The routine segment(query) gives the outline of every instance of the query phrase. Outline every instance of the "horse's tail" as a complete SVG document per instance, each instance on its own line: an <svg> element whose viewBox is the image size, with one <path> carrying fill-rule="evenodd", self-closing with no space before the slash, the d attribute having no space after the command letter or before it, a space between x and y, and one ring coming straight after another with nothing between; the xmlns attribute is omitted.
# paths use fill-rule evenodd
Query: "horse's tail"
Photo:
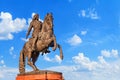
<svg viewBox="0 0 120 80"><path fill-rule="evenodd" d="M19 71L20 73L24 73L25 71L25 57L24 52L25 51L21 50L19 60Z"/></svg>
<svg viewBox="0 0 120 80"><path fill-rule="evenodd" d="M58 44L57 44L60 51L60 57L63 61L63 54L62 47Z"/></svg>

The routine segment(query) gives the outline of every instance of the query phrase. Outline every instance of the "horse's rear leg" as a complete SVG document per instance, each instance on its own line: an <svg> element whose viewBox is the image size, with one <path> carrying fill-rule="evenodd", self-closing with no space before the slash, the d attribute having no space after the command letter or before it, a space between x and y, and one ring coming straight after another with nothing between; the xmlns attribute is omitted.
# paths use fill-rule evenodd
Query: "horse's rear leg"
<svg viewBox="0 0 120 80"><path fill-rule="evenodd" d="M25 56L23 50L20 52L19 65L19 70L20 74L25 73Z"/></svg>
<svg viewBox="0 0 120 80"><path fill-rule="evenodd" d="M34 66L32 61L31 60L32 55L32 51L29 51L28 54L28 65L32 67L35 72L36 68L35 66Z"/></svg>
<svg viewBox="0 0 120 80"><path fill-rule="evenodd" d="M35 63L37 60L39 56L39 52L34 52L32 55L32 60L34 67L35 65L36 70L40 70L36 67Z"/></svg>

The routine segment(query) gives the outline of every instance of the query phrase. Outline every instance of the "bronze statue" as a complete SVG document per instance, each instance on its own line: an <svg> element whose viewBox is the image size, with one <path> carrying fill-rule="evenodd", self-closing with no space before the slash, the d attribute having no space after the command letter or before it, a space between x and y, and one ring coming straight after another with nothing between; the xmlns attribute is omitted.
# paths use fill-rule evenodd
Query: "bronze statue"
<svg viewBox="0 0 120 80"><path fill-rule="evenodd" d="M34 30L32 34L32 38L28 39L30 40L24 44L23 48L20 53L19 66L19 70L20 74L25 73L25 62L26 56L28 60L27 64L32 67L34 71L37 71L38 69L35 64L36 61L38 57L40 52L42 52L42 55L44 55L49 47L52 47L52 50L56 50L57 46L59 48L60 52L60 58L63 59L63 55L61 46L58 43L57 45L55 34L54 36L53 25L53 17L51 13L47 13L47 15L46 15L43 23L42 23L37 19L39 19L39 15L37 14L33 17L33 21L32 21L28 30L27 36L28 36L30 32L32 27L34 27ZM33 48L35 49L32 49Z"/></svg>
<svg viewBox="0 0 120 80"><path fill-rule="evenodd" d="M39 15L37 14L36 13L33 17L33 18L28 29L28 31L26 35L26 39L30 33L30 32L33 27L32 38L33 38L32 49L35 50L35 45L38 38L38 33L41 32L42 27L42 23L43 22L39 21Z"/></svg>

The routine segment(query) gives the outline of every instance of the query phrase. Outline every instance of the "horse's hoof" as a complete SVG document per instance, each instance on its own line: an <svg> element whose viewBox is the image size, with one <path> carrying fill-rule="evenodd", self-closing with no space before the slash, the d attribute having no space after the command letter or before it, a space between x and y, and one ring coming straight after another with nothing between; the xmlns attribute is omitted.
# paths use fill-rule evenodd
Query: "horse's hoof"
<svg viewBox="0 0 120 80"><path fill-rule="evenodd" d="M63 56L60 56L60 59L63 60Z"/></svg>
<svg viewBox="0 0 120 80"><path fill-rule="evenodd" d="M35 71L39 71L38 67L37 69L36 67Z"/></svg>
<svg viewBox="0 0 120 80"><path fill-rule="evenodd" d="M52 50L55 51L56 49L56 47L53 47Z"/></svg>
<svg viewBox="0 0 120 80"><path fill-rule="evenodd" d="M41 70L37 69L33 71L38 72Z"/></svg>

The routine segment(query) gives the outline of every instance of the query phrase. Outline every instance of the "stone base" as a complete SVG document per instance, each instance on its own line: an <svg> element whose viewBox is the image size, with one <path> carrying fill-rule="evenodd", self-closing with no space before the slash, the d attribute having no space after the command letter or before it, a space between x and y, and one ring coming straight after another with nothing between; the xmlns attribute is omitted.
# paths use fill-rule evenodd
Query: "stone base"
<svg viewBox="0 0 120 80"><path fill-rule="evenodd" d="M22 74L18 74L16 78L16 80L64 80L61 72L58 72L45 70L44 71L30 72L29 72Z"/></svg>

